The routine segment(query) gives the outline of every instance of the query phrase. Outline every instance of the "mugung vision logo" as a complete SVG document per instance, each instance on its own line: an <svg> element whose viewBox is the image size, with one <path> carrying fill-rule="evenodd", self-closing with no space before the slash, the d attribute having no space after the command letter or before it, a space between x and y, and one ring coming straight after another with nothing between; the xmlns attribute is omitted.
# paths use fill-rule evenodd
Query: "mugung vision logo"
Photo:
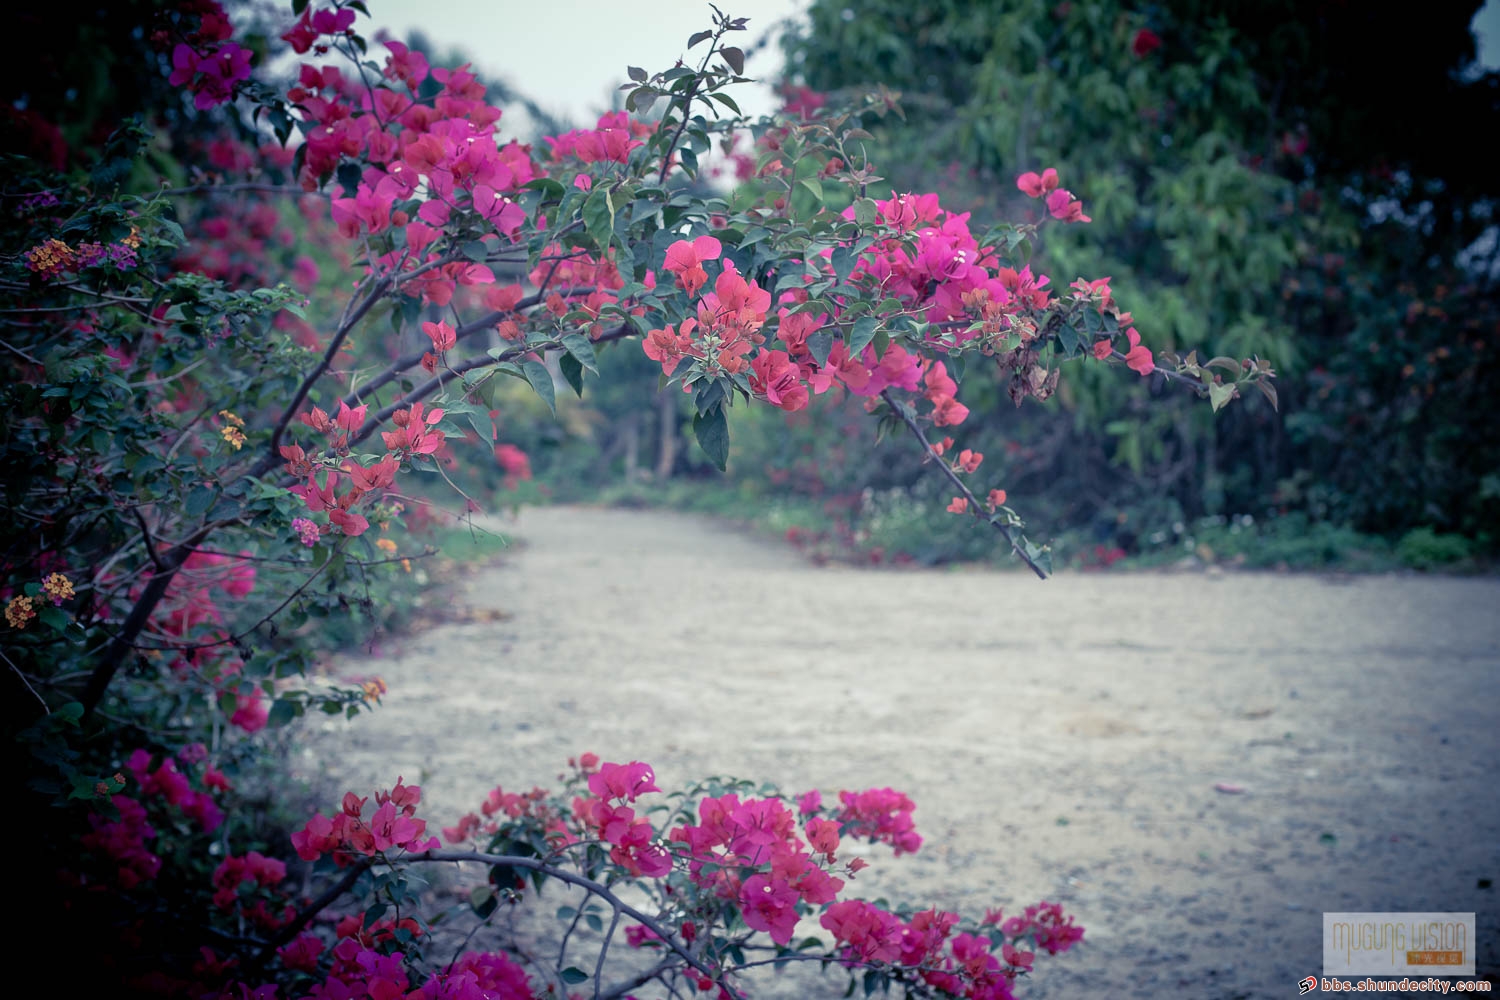
<svg viewBox="0 0 1500 1000"><path fill-rule="evenodd" d="M1474 976L1475 913L1323 913L1323 970L1325 975L1379 975Z"/></svg>

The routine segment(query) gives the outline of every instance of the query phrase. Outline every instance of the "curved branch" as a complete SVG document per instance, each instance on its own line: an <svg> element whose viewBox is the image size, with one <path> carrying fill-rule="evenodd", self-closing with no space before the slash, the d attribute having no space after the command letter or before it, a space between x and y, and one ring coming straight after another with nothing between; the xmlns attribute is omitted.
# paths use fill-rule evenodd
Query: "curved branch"
<svg viewBox="0 0 1500 1000"><path fill-rule="evenodd" d="M691 966L720 985L735 1000L744 1000L743 996L725 981L723 972L716 973L674 939L671 931L655 919L628 904L612 892L609 887L592 879L557 868L538 858L495 855L480 852L443 850L439 849L406 856L402 861L470 862L530 869L584 889L612 906L617 916L622 913L641 923L659 936L667 946Z"/></svg>

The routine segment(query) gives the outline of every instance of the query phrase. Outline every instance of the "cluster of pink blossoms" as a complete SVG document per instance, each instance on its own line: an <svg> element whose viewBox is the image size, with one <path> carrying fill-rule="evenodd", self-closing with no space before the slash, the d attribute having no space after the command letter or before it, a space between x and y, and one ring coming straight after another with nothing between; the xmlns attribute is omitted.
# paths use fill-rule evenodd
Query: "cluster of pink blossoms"
<svg viewBox="0 0 1500 1000"><path fill-rule="evenodd" d="M573 130L556 137L545 137L555 161L574 156L584 163L607 162L626 163L632 150L644 144L644 139L655 131L655 127L648 123L632 120L627 112L621 111L602 114L593 130Z"/></svg>
<svg viewBox="0 0 1500 1000"><path fill-rule="evenodd" d="M177 43L172 50L170 84L183 87L195 95L194 104L197 109L206 110L232 100L234 84L250 78L250 51L228 40L233 33L233 28L221 5L213 0L194 0L191 6L199 16L199 24L185 41Z"/></svg>
<svg viewBox="0 0 1500 1000"><path fill-rule="evenodd" d="M395 850L419 852L442 846L436 837L423 839L427 821L415 817L416 809L421 799L421 789L415 786L405 786L400 777L389 793L379 792L375 795L377 807L368 819L362 818L368 799L355 796L352 792L345 794L341 811L331 817L315 815L303 829L293 834L291 840L300 858L313 862L326 853L331 855L340 866L347 865L356 856L372 856Z"/></svg>
<svg viewBox="0 0 1500 1000"><path fill-rule="evenodd" d="M114 794L109 800L119 814L118 819L108 819L96 812L88 817L92 830L79 841L85 849L107 857L117 864L115 879L120 888L129 889L156 878L162 862L146 845L158 835L149 820L145 803L156 800L197 824L204 833L212 833L223 823L224 813L212 797L210 790L228 791L232 787L224 775L211 766L206 766L200 778L202 789L195 789L189 777L180 770L176 758L166 754L154 770L151 766L153 758L148 750L137 748L126 761L126 768L139 786L138 798ZM182 762L190 766L202 762L208 753L201 744L193 744L181 751ZM108 794L108 786L101 783L100 794ZM116 778L116 788L125 779L119 774Z"/></svg>
<svg viewBox="0 0 1500 1000"><path fill-rule="evenodd" d="M307 480L291 490L303 500L310 513L327 513L329 530L335 528L349 536L359 536L369 529L369 521L354 508L392 485L404 459L418 455L433 455L445 446L445 434L437 425L444 413L440 408L425 412L425 404L419 403L391 415L395 430L381 433L388 453L367 467L347 457L351 438L366 423L367 403L351 408L343 400L333 417L316 405L298 417L310 429L326 436L328 450L343 457L339 467L349 478L349 486L339 493L340 473L315 465L301 446L293 444L279 446L287 473ZM293 524L304 544L314 544L317 537L308 526L316 523L300 518ZM318 479L319 471L325 473L322 483Z"/></svg>
<svg viewBox="0 0 1500 1000"><path fill-rule="evenodd" d="M253 591L257 573L247 551L237 556L194 550L174 576L152 619L152 629L165 638L180 642L190 639L218 643L214 645L199 644L180 654L172 664L176 671L210 677L222 696L232 696L235 705L229 723L248 732L258 732L266 723L269 711L259 687L231 690L231 681L240 674L243 664L224 641L228 635L219 599L240 600ZM131 591L137 595L144 583Z"/></svg>
<svg viewBox="0 0 1500 1000"><path fill-rule="evenodd" d="M355 189L332 201L332 216L341 234L351 238L397 231L405 244L377 259L380 271L401 273L438 260L427 251L457 213L469 214L506 240L520 229L525 214L511 195L540 174L526 146L514 141L500 147L494 131L502 112L484 100L485 88L465 66L454 69L430 69L424 56L390 40L383 82L371 89L332 66L302 65L298 85L288 93L309 123L301 182L310 191L346 158L368 162ZM485 265L460 260L430 268L402 283L402 290L437 305L447 304L457 286L492 285L495 274ZM348 30L340 21L320 22L321 11L287 34L300 51L316 47L314 39ZM416 102L416 90L430 76L444 86L430 104Z"/></svg>
<svg viewBox="0 0 1500 1000"><path fill-rule="evenodd" d="M847 900L830 907L819 920L840 945L846 963L893 963L920 968L919 976L929 985L966 1000L1012 1000L1015 978L1032 970L1034 954L1007 943L1001 945L999 958L994 953L994 942L983 934L952 933L961 920L957 914L934 909L917 913L907 922L864 900ZM1082 928L1073 927L1077 934L1056 950L1064 951L1082 937Z"/></svg>
<svg viewBox="0 0 1500 1000"><path fill-rule="evenodd" d="M703 800L699 803L699 824L684 824L671 830L670 842L682 845L692 882L725 898L738 900L746 926L766 932L777 944L789 944L799 917L798 902L818 906L833 902L845 883L814 859L819 855L831 867L840 842L837 825L815 818L806 826L807 842L799 832L797 818L780 799L741 799L733 793ZM769 870L741 878L741 869L768 865ZM846 872L857 870L863 863L848 865Z"/></svg>
<svg viewBox="0 0 1500 1000"><path fill-rule="evenodd" d="M958 387L941 362L933 363L891 342L878 357L872 344L851 356L843 339L835 340L825 360L819 362L808 347L809 337L828 328L836 317L797 310L809 297L802 288L781 293L775 334L786 350L758 349L765 341L770 294L743 278L726 259L712 292L699 299L696 316L649 332L642 349L670 375L688 358L712 373L748 373L752 392L788 412L804 408L810 397L838 384L855 395L874 397L889 388L922 392L932 405L935 426L958 425L970 412L954 398ZM915 252L899 237L878 241L861 254L847 281L901 302L903 309L934 323L953 325L977 320L978 329L958 329L951 334L961 342L1011 327L1013 319L1045 310L1051 303L1047 277L1000 266L993 251L982 251L968 228L969 215L945 212L935 194L893 196L876 204L879 221L899 234L915 236ZM690 299L709 281L705 263L720 259L723 245L714 236L708 235L670 245L663 266ZM1028 341L1035 333L1023 322L1016 327ZM854 219L852 206L844 216Z"/></svg>
<svg viewBox="0 0 1500 1000"><path fill-rule="evenodd" d="M229 855L217 867L212 876L214 906L224 911L235 911L238 916L265 930L276 930L295 916L295 908L279 896L274 898L270 895L286 878L285 862L251 851L242 856ZM281 902L279 910L273 911L270 905L275 902Z"/></svg>
<svg viewBox="0 0 1500 1000"><path fill-rule="evenodd" d="M500 814L509 820L528 818L540 820L549 832L563 838L570 839L560 818L545 804L546 792L538 787L527 793L508 793L498 786L490 792L478 813L467 813L452 827L443 827L442 834L449 843L458 843L479 835L491 836L498 832L501 823Z"/></svg>
<svg viewBox="0 0 1500 1000"><path fill-rule="evenodd" d="M530 1000L536 995L523 968L504 954L467 952L419 986L411 982L401 953L385 954L362 943L356 937L344 937L331 951L331 966L326 979L312 987L306 995L309 1000L354 1000L367 997L373 1000ZM294 953L289 961L283 953L283 964L309 972L304 954Z"/></svg>
<svg viewBox="0 0 1500 1000"><path fill-rule="evenodd" d="M1017 178L1017 188L1032 198L1045 198L1045 203L1052 216L1060 221L1090 223L1092 219L1082 214L1082 205L1069 191L1058 187L1059 181L1055 168L1047 168L1041 175L1031 172L1024 173Z"/></svg>
<svg viewBox="0 0 1500 1000"><path fill-rule="evenodd" d="M581 796L573 799L574 816L585 829L610 846L610 858L634 876L663 877L672 871L672 859L667 850L655 841L655 832L649 821L637 817L633 808L625 803L633 803L640 795L660 791L654 783L654 773L648 765L638 762L620 764L605 762L588 779L589 790L595 797Z"/></svg>
<svg viewBox="0 0 1500 1000"><path fill-rule="evenodd" d="M858 792L843 791L839 793L841 804L836 817L847 834L889 844L893 847L896 855L917 852L923 840L915 831L912 815L915 805L906 795L889 787Z"/></svg>

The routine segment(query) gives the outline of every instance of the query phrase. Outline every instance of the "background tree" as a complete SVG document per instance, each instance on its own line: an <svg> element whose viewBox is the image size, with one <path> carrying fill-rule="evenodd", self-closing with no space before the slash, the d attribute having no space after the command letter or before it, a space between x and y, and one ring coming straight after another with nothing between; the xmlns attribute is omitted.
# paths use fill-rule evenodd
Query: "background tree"
<svg viewBox="0 0 1500 1000"><path fill-rule="evenodd" d="M1160 388L1083 375L1046 407L1008 414L986 405L985 435L966 440L1009 463L1005 479L1015 492L1044 497L1050 527L1087 526L1130 547L1178 519L1208 514L1292 514L1394 536L1424 525L1493 543L1500 484L1494 477L1500 445L1484 404L1497 388L1493 205L1496 175L1463 148L1468 129L1496 127L1500 77L1472 69L1474 0L1413 12L1382 5L1313 4L964 2L847 4L814 2L807 31L787 39L789 66L801 83L821 93L882 83L899 92L907 116L873 126L872 156L899 191L939 177L978 212L1013 207L1024 200L1008 178L1046 165L1089 180L1080 191L1104 236L1088 241L1072 230L1050 235L1039 256L1058 274L1111 274L1120 284L1149 346L1208 345L1217 353L1259 354L1278 364L1281 410L1252 404L1217 422L1174 401L1147 407Z"/></svg>

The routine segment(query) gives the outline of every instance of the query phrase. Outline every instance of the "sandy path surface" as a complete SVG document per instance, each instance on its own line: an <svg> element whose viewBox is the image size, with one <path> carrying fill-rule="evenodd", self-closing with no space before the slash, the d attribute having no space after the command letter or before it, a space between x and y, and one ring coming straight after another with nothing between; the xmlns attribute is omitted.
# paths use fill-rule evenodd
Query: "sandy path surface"
<svg viewBox="0 0 1500 1000"><path fill-rule="evenodd" d="M382 675L392 687L382 710L313 736L338 788L388 787L398 773L425 786L425 815L449 824L499 783L511 790L551 784L567 757L585 750L654 763L663 789L719 773L775 782L788 791L894 786L914 798L923 851L895 861L885 855L855 883L863 894L981 914L986 906L1061 900L1088 930L1082 946L1053 960L1042 956L1026 997L1295 997L1295 980L1321 971L1321 911L1476 911L1481 976L1500 966L1500 889L1479 887L1500 874L1500 581L1399 576L1344 579L1265 575L1066 574L1044 583L1022 573L816 569L779 545L706 520L656 512L550 508L496 526L525 544L456 587L456 599L510 615L500 621L444 626L409 638L390 658L345 662L344 670ZM1243 795L1215 791L1219 781L1244 787Z"/></svg>

